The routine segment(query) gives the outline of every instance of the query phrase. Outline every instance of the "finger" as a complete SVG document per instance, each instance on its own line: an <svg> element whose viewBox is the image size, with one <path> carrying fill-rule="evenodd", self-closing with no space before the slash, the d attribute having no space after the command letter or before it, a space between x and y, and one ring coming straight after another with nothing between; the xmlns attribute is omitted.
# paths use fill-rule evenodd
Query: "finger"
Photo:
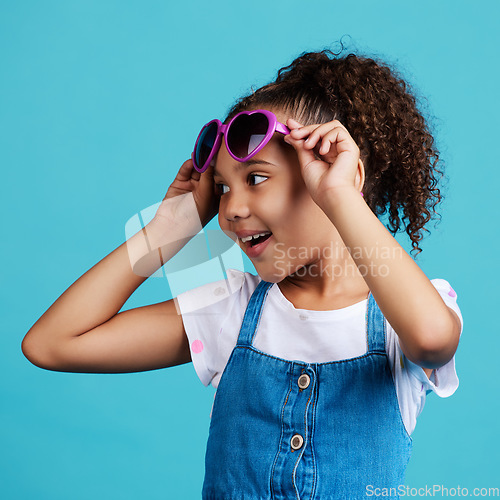
<svg viewBox="0 0 500 500"><path fill-rule="evenodd" d="M296 139L301 139L307 137L314 129L318 127L318 125L310 125L308 126L303 126L299 128L295 128L291 130L291 132L292 136Z"/></svg>
<svg viewBox="0 0 500 500"><path fill-rule="evenodd" d="M304 140L297 140L287 135L284 140L289 144L293 146L296 151L298 157L299 163L302 168L309 164L317 159L313 151L304 148Z"/></svg>
<svg viewBox="0 0 500 500"><path fill-rule="evenodd" d="M209 166L202 174L198 174L200 175L200 186L202 186L205 188L209 189L210 191L214 191L214 167L213 165L209 165Z"/></svg>
<svg viewBox="0 0 500 500"><path fill-rule="evenodd" d="M324 135L327 131L337 127L342 127L346 132L347 130L341 122L337 120L334 120L320 125L316 124L306 126L292 130L293 137L297 139L306 138L304 137L312 135L315 133L323 134Z"/></svg>
<svg viewBox="0 0 500 500"><path fill-rule="evenodd" d="M353 152L357 149L357 145L345 127L341 126L338 126L328 131L324 135L320 136L318 131L314 131L305 143L306 148L318 147L318 152L322 155L328 152L332 144L336 143L336 148L338 152L346 150L353 151ZM324 140L324 146L322 145ZM328 150L324 150L328 147Z"/></svg>
<svg viewBox="0 0 500 500"><path fill-rule="evenodd" d="M360 154L359 147L346 129L342 127L337 127L333 132L332 130L332 135L328 138L332 144L334 141L336 144L335 146L338 154L346 151L354 153L358 155Z"/></svg>
<svg viewBox="0 0 500 500"><path fill-rule="evenodd" d="M320 144L319 153L321 155L326 155L330 150L331 146L334 142L334 140L330 134L329 134L323 138Z"/></svg>
<svg viewBox="0 0 500 500"><path fill-rule="evenodd" d="M296 129L291 132L292 136L296 139L305 139L305 148L311 149L315 147L319 139L329 131L332 127L332 122L330 122L320 125L313 125L301 128L302 129Z"/></svg>
<svg viewBox="0 0 500 500"><path fill-rule="evenodd" d="M303 125L297 121L291 118L290 117L287 121L287 125L290 130L291 130L303 127Z"/></svg>
<svg viewBox="0 0 500 500"><path fill-rule="evenodd" d="M305 141L305 148L311 149L317 145L320 140L328 134L336 130L342 130L347 132L345 128L340 126L336 125L337 121L333 121L319 126L311 132L309 136Z"/></svg>
<svg viewBox="0 0 500 500"><path fill-rule="evenodd" d="M196 171L193 164L192 159L187 159L181 166L176 177L178 180L185 181L189 180L192 176L192 172L196 172Z"/></svg>
<svg viewBox="0 0 500 500"><path fill-rule="evenodd" d="M336 127L336 128L330 131L318 141L317 147L319 155L326 155L330 150L332 145L336 143L341 140L341 135L345 135L346 131L340 127Z"/></svg>

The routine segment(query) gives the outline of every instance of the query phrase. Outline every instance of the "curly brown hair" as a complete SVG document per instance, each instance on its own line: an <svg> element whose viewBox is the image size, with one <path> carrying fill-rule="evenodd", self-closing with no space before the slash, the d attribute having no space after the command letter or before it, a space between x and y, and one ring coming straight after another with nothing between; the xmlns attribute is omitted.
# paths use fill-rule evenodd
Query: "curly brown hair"
<svg viewBox="0 0 500 500"><path fill-rule="evenodd" d="M424 227L436 213L435 206L443 200L440 189L436 187L439 179L443 177L439 155L426 122L418 108L415 96L409 90L409 86L397 72L381 61L351 53L342 57L338 54L326 49L319 52L303 53L289 65L279 70L276 80L239 99L230 110L226 119L226 123L237 113L243 110L264 107L282 110L304 125L324 123L338 119L348 130L360 149L366 175L363 191L365 201L377 217L388 212L388 229L395 235L403 225L412 242L412 250L421 253L419 243L423 237L422 230L428 231Z"/></svg>

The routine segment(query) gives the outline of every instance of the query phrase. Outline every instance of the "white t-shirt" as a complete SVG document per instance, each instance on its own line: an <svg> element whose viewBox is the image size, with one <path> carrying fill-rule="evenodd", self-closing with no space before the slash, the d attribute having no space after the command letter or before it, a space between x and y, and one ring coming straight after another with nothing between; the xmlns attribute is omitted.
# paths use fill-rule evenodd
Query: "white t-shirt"
<svg viewBox="0 0 500 500"><path fill-rule="evenodd" d="M341 360L364 355L367 349L365 316L368 299L340 309L327 311L316 311L294 308L275 283L269 290L259 326L253 342L254 347L263 352L288 360L297 360L309 363L318 363ZM251 295L261 280L259 276L228 268L227 273L228 279L207 284L181 294L176 297L178 311L182 316L184 326L189 342L193 364L199 378L206 387L210 384L217 389L223 371L236 344L243 317ZM400 349L398 336L386 319L386 349L394 381L402 417L408 433L413 433L417 417L423 409L427 393L433 390L439 397L448 397L454 393L459 383L455 368L455 356L446 365L434 370L430 380L423 369L406 358ZM457 303L457 295L447 281L442 279L430 280L446 304L456 312L461 322L461 333L463 328L462 316Z"/></svg>

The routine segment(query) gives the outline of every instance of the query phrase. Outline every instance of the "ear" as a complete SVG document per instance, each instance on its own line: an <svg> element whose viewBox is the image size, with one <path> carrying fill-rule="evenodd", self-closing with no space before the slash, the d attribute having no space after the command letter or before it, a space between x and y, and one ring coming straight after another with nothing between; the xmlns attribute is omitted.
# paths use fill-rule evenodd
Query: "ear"
<svg viewBox="0 0 500 500"><path fill-rule="evenodd" d="M365 179L365 171L363 162L360 157L358 161L358 166L355 178L355 184L356 188L360 191L362 191L364 185Z"/></svg>

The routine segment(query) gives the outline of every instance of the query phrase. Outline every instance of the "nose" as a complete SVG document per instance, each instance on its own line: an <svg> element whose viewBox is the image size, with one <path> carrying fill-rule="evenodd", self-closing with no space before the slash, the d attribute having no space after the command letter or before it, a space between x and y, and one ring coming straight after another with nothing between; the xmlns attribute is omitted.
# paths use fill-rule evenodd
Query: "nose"
<svg viewBox="0 0 500 500"><path fill-rule="evenodd" d="M222 211L224 218L228 221L232 222L239 219L247 218L250 214L250 210L247 198L243 192L234 192L230 191L221 198L221 205L218 211Z"/></svg>

